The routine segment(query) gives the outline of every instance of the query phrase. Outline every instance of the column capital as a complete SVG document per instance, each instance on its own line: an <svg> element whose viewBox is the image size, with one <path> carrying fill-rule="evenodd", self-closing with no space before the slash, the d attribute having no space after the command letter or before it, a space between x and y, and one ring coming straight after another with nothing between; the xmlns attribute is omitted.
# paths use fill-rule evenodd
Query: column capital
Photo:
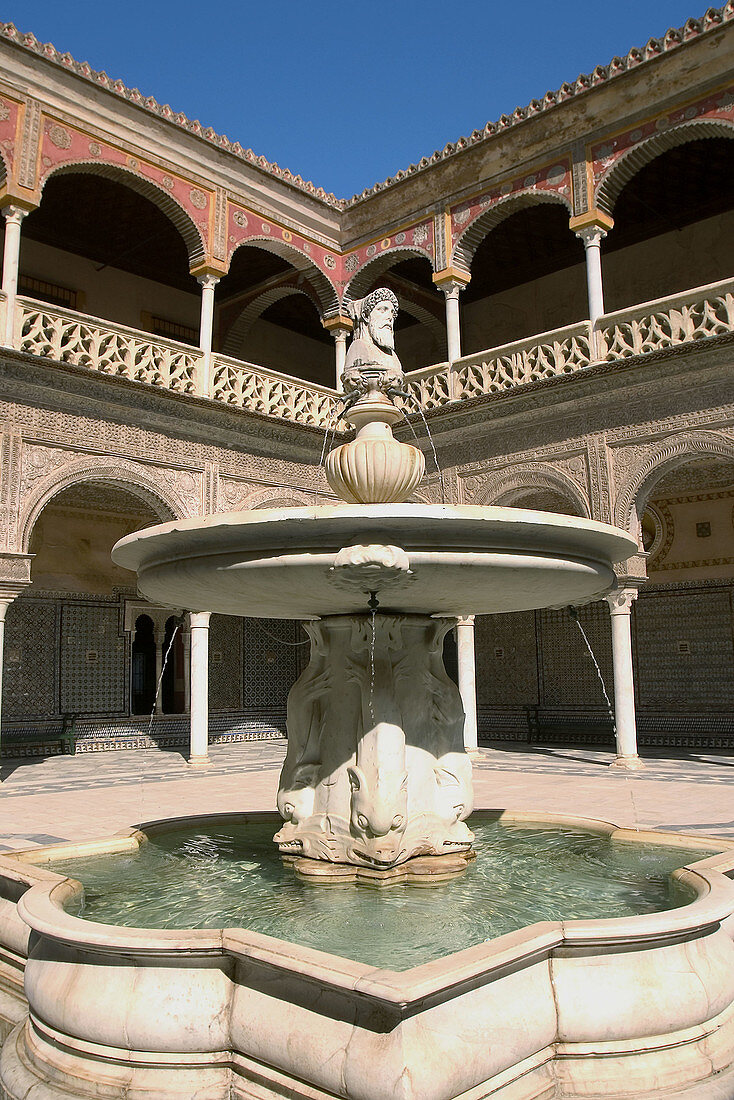
<svg viewBox="0 0 734 1100"><path fill-rule="evenodd" d="M16 553L6 551L0 551L0 593L8 592L7 598L13 598L31 584L31 564L34 554Z"/></svg>
<svg viewBox="0 0 734 1100"><path fill-rule="evenodd" d="M341 314L322 318L322 324L325 329L333 334L337 338L342 335L348 335L353 329L353 320L348 316Z"/></svg>
<svg viewBox="0 0 734 1100"><path fill-rule="evenodd" d="M457 616L457 626L473 626L475 621L475 615L471 615L463 616Z"/></svg>
<svg viewBox="0 0 734 1100"><path fill-rule="evenodd" d="M196 276L198 283L205 289L214 289L220 281L221 277L220 275L211 273L204 273Z"/></svg>
<svg viewBox="0 0 734 1100"><path fill-rule="evenodd" d="M578 216L572 216L569 220L569 229L587 244L587 237L592 240L603 238L614 226L614 218L597 208L592 209Z"/></svg>
<svg viewBox="0 0 734 1100"><path fill-rule="evenodd" d="M611 614L614 615L630 615L633 602L637 597L639 589L639 585L628 585L616 588L606 594L605 598L609 605Z"/></svg>
<svg viewBox="0 0 734 1100"><path fill-rule="evenodd" d="M437 288L443 291L446 297L458 297L459 293L467 286L471 279L471 275L463 270L450 266L442 270L434 273L432 277L432 281Z"/></svg>
<svg viewBox="0 0 734 1100"><path fill-rule="evenodd" d="M190 630L197 629L208 628L211 612L206 611L202 612L195 612L191 611L188 613Z"/></svg>
<svg viewBox="0 0 734 1100"><path fill-rule="evenodd" d="M27 214L32 213L32 209L15 203L10 203L0 208L0 210L7 224L20 224Z"/></svg>
<svg viewBox="0 0 734 1100"><path fill-rule="evenodd" d="M209 260L194 265L190 269L190 274L199 281L205 276L214 276L218 282L228 272L228 268L223 262Z"/></svg>

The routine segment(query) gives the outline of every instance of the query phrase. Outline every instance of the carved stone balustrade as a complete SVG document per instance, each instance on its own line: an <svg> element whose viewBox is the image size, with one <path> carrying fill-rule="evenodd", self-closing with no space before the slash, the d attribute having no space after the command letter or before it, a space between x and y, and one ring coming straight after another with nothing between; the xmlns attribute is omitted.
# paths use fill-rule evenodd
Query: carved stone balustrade
<svg viewBox="0 0 734 1100"><path fill-rule="evenodd" d="M597 335L597 355L600 360L609 361L652 352L734 331L734 279L697 288L663 299L655 300L603 316L599 319Z"/></svg>
<svg viewBox="0 0 734 1100"><path fill-rule="evenodd" d="M110 322L71 311L62 310L28 299L18 299L21 316L16 346L21 351L139 382L143 382L182 393L198 393L197 369L201 360L200 353L187 347L158 337L152 338L136 330Z"/></svg>
<svg viewBox="0 0 734 1100"><path fill-rule="evenodd" d="M734 332L734 278L601 316L594 329L588 320L466 356L450 364L442 363L405 374L405 387L413 399L395 399L409 414L419 403L424 411L576 372L597 362L612 362ZM108 321L48 305L25 297L16 299L13 346L23 352L187 394L197 395L264 415L322 428L332 425L339 406L336 391L219 354L212 355L209 391L200 350ZM0 293L0 325L6 306L5 296Z"/></svg>
<svg viewBox="0 0 734 1100"><path fill-rule="evenodd" d="M257 366L217 354L212 356L212 399L268 416L273 416L300 423L325 428L331 423L337 409L337 399L335 391L310 383L306 383L282 374L264 371Z"/></svg>

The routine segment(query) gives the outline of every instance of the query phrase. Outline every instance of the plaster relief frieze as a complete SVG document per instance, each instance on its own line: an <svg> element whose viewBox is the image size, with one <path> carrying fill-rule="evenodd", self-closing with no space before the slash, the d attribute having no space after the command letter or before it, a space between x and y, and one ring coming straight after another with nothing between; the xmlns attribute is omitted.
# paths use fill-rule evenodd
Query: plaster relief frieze
<svg viewBox="0 0 734 1100"><path fill-rule="evenodd" d="M609 455L606 439L602 436L591 436L587 441L587 455L591 500L591 516L601 522L612 523L612 500Z"/></svg>
<svg viewBox="0 0 734 1100"><path fill-rule="evenodd" d="M265 507L304 506L313 506L317 504L331 502L325 495L309 493L300 488L278 482L266 484L262 480L219 477L218 505L220 511L239 511Z"/></svg>
<svg viewBox="0 0 734 1100"><path fill-rule="evenodd" d="M0 477L0 546L6 548L15 543L15 534L17 530L20 494L20 477L22 445L21 437L16 433L7 432L0 434L0 469L2 473Z"/></svg>
<svg viewBox="0 0 734 1100"><path fill-rule="evenodd" d="M609 428L605 434L610 447L615 447L628 441L657 440L673 432L698 427L716 426L721 434L734 439L734 427L729 426L734 420L734 405L725 404L698 412L688 412L655 420L643 419L636 423L627 423L623 426ZM731 385L730 380L726 383L730 391Z"/></svg>
<svg viewBox="0 0 734 1100"><path fill-rule="evenodd" d="M18 176L20 186L33 190L36 186L36 176L41 127L41 104L37 100L29 98L25 104Z"/></svg>
<svg viewBox="0 0 734 1100"><path fill-rule="evenodd" d="M204 514L203 483L203 472L178 469L169 469L164 472L163 476L168 485L176 494L185 507L187 515L196 516Z"/></svg>
<svg viewBox="0 0 734 1100"><path fill-rule="evenodd" d="M38 480L46 477L54 471L59 469L79 456L80 452L71 451L66 448L44 445L24 443L22 450L20 484L21 494L25 494Z"/></svg>

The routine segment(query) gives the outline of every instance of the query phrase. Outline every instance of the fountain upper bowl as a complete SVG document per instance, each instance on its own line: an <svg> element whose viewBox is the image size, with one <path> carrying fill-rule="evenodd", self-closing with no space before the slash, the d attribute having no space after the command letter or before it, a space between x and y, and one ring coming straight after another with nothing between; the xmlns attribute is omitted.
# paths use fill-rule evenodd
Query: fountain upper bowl
<svg viewBox="0 0 734 1100"><path fill-rule="evenodd" d="M588 519L513 508L415 504L341 505L232 512L175 521L133 533L120 540L111 553L116 564L137 572L139 591L148 599L168 606L243 616L304 619L366 611L367 592L376 591L382 611L447 615L486 614L583 603L601 596L615 583L612 563L627 559L637 551L636 539L617 528ZM334 567L338 552L348 546L397 547L406 553L410 569L401 573L375 565L372 571L363 569L359 580L345 585L343 571Z"/></svg>

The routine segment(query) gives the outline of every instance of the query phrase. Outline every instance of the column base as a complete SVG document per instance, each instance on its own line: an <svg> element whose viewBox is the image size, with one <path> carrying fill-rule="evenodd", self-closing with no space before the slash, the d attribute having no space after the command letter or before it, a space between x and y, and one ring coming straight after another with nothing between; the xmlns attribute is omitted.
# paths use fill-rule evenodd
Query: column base
<svg viewBox="0 0 734 1100"><path fill-rule="evenodd" d="M637 754L632 755L619 755L610 763L609 768L615 768L631 771L637 771L646 769L646 765Z"/></svg>
<svg viewBox="0 0 734 1100"><path fill-rule="evenodd" d="M190 756L187 761L187 765L194 767L204 767L211 766L213 762L209 756Z"/></svg>

